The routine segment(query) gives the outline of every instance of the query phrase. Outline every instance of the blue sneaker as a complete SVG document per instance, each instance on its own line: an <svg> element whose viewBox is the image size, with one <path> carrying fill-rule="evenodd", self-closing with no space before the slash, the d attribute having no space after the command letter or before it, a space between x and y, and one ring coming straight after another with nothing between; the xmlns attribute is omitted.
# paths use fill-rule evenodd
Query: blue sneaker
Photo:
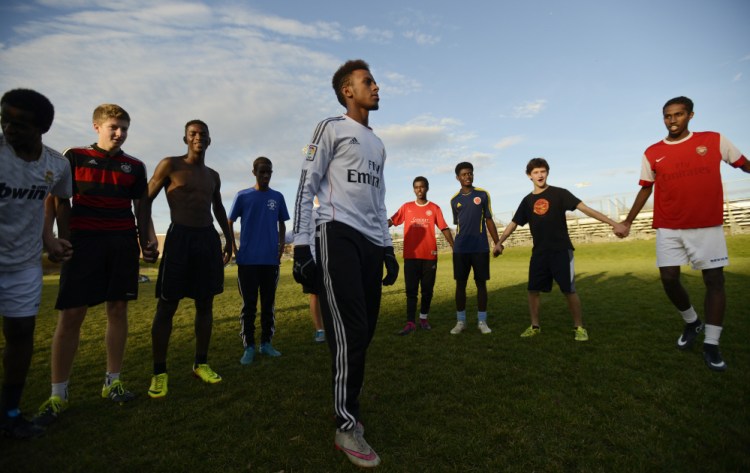
<svg viewBox="0 0 750 473"><path fill-rule="evenodd" d="M262 343L259 352L261 354L272 357L277 357L281 356L281 353L274 348L270 342L265 342L267 343Z"/></svg>
<svg viewBox="0 0 750 473"><path fill-rule="evenodd" d="M243 365L247 365L251 364L254 358L255 351L255 347L251 345L251 346L246 347L244 350L243 356L241 357L240 362Z"/></svg>
<svg viewBox="0 0 750 473"><path fill-rule="evenodd" d="M318 330L315 332L314 341L317 343L321 343L325 342L325 334L324 330Z"/></svg>

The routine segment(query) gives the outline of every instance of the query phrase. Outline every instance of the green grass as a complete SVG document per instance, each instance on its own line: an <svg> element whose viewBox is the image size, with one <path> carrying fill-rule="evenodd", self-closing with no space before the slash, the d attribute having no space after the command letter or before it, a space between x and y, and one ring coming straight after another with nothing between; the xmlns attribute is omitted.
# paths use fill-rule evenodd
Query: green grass
<svg viewBox="0 0 750 473"><path fill-rule="evenodd" d="M431 317L433 331L395 337L404 322L405 299L402 279L384 291L380 322L369 352L365 385L361 398L368 439L382 457L382 472L665 472L750 471L750 416L750 343L750 235L729 237L731 264L726 271L728 303L722 350L730 369L721 375L705 368L699 348L683 353L673 347L683 323L664 295L655 266L654 240L578 245L576 256L577 284L591 341L574 343L570 316L558 289L542 296L542 335L527 340L518 336L528 325L525 284L530 248L511 248L491 263L489 323L494 333L483 337L475 328L475 294L470 283L468 314L471 329L456 337L448 333L455 320L450 255L441 255ZM238 335L240 302L233 268L227 270L226 292L216 299L214 331L209 362L225 379L218 385L204 385L190 375L194 343L192 302L184 300L176 316L169 354L169 397L155 402L146 396L151 370L150 328L155 306L153 283L141 284L141 298L130 306L130 330L123 381L140 396L137 400L121 407L99 397L105 367L103 307L89 310L70 385L71 407L44 437L27 443L0 439L0 472L103 471L331 472L356 470L334 448L328 347L314 344L306 297L291 278L291 264L284 262L278 291L275 345L284 355L276 360L260 357L247 368L238 363L243 349ZM21 408L31 414L49 394L50 343L57 318L52 308L57 289L56 277L47 277L36 333L36 350ZM699 272L685 269L683 280L702 314L703 284Z"/></svg>

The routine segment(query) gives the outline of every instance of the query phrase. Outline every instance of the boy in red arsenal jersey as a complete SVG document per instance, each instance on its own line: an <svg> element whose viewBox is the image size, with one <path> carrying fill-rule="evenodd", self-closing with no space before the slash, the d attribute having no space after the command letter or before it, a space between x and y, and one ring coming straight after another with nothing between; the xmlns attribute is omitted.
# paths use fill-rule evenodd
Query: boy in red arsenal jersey
<svg viewBox="0 0 750 473"><path fill-rule="evenodd" d="M663 108L663 119L668 131L666 138L648 148L643 156L640 182L641 188L624 223L629 227L648 199L655 187L653 227L657 229L657 264L664 289L669 299L680 312L685 322L683 333L677 341L677 347L684 350L691 346L705 326L704 359L710 370L723 371L727 368L718 348L726 301L723 267L728 265L728 254L722 227L723 219L723 193L720 170L722 160L750 174L750 163L728 139L716 132L689 132L688 125L693 116L693 103L688 97L677 97L668 101ZM704 306L706 325L701 322L680 279L680 266L689 263L695 269L701 270L706 289Z"/></svg>
<svg viewBox="0 0 750 473"><path fill-rule="evenodd" d="M453 247L453 236L445 221L440 207L434 203L427 200L427 193L429 189L428 180L422 176L417 176L413 182L413 188L416 198L415 202L408 202L402 205L399 209L388 221L389 226L405 224L403 245L405 287L407 300L407 322L404 328L400 331L398 335L406 335L416 330L416 311L418 290L421 284L422 297L420 309L420 327L427 330L431 328L427 320L430 308L436 274L437 262L437 246L434 228L440 229L448 243Z"/></svg>
<svg viewBox="0 0 750 473"><path fill-rule="evenodd" d="M98 137L97 143L85 147L71 148L65 151L73 173L73 205L66 199L56 199L55 205L60 235L70 239L73 246L73 257L62 266L60 286L56 307L60 312L52 344L51 375L52 386L50 398L42 405L35 421L40 425L50 425L68 405L68 382L79 341L81 325L90 306L106 303L107 323L106 337L107 367L102 397L120 403L132 400L135 396L123 387L120 377L128 332L127 311L128 301L136 299L138 290L139 255L142 251L144 261L155 262L158 256L156 239L151 222L150 207L139 205L140 200L147 197L146 169L141 161L123 152L121 148L126 140L130 123L129 114L117 104L102 104L93 111L93 127Z"/></svg>

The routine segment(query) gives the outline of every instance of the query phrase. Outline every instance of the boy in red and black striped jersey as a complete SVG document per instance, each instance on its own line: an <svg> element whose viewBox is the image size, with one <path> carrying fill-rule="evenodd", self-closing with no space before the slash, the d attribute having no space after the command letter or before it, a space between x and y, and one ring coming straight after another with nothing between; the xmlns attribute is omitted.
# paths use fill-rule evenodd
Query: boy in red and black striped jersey
<svg viewBox="0 0 750 473"><path fill-rule="evenodd" d="M127 138L130 121L129 113L116 104L102 104L93 111L93 127L98 136L97 143L85 147L71 148L65 151L73 172L73 190L72 207L67 199L56 199L55 206L60 236L70 239L73 246L73 257L62 266L56 307L60 313L52 344L51 376L52 395L42 406L35 420L39 425L47 425L55 421L68 405L68 382L79 341L81 325L90 306L106 303L107 323L106 337L107 371L101 396L120 403L132 400L135 396L125 389L119 378L122 366L128 330L127 301L136 299L138 291L139 255L142 251L144 261L153 262L158 256L157 245L150 214L150 206L139 206L139 201L147 197L146 169L143 162L123 152L121 148Z"/></svg>

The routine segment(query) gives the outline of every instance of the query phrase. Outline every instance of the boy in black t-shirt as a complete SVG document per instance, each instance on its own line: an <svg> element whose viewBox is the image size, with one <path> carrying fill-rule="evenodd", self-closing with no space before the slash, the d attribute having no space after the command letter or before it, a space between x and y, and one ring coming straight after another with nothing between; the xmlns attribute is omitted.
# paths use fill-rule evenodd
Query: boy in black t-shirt
<svg viewBox="0 0 750 473"><path fill-rule="evenodd" d="M565 296L574 321L575 341L588 341L588 333L582 325L581 302L575 290L573 247L568 232L565 212L577 209L586 215L612 226L614 232L622 234L626 230L625 226L590 208L566 189L550 186L546 183L550 167L544 158L534 158L527 163L526 174L534 185L533 191L522 200L510 224L505 228L496 247L502 252L503 248L502 244L517 227L529 223L533 241L533 247L529 268L528 299L531 321L531 326L522 333L520 337L531 337L540 333L539 316L540 292L551 292L552 282L554 279Z"/></svg>

